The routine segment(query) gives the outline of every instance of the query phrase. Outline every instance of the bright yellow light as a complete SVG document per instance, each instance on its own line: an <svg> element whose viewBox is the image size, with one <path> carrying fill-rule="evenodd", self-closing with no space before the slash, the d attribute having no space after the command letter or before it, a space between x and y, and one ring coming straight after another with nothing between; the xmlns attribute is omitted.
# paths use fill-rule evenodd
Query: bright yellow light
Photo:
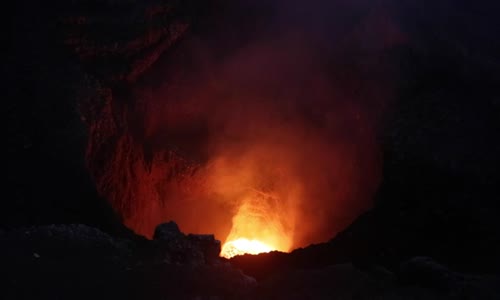
<svg viewBox="0 0 500 300"><path fill-rule="evenodd" d="M231 258L238 255L249 254L253 254L266 253L275 250L271 247L257 240L251 240L244 238L241 238L231 241L225 243L223 247L220 256L227 258Z"/></svg>

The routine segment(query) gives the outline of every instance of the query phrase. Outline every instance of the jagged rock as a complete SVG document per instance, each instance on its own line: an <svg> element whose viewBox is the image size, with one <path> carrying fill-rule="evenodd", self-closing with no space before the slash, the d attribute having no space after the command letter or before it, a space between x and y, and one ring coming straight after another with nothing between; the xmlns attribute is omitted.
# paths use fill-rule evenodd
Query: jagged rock
<svg viewBox="0 0 500 300"><path fill-rule="evenodd" d="M109 235L95 228L80 224L66 225L52 225L21 228L0 232L0 264L2 268L2 274L9 274L2 294L5 299L87 299L91 298L106 299L117 297L121 299L164 299L166 294L169 299L192 299L191 295L199 295L204 299L219 297L223 299L239 299L257 285L254 279L247 276L229 264L205 264L204 250L201 245L210 245L219 243L210 235L193 235L187 236L178 231L174 222L159 227L172 229L179 238L175 240L149 240L145 239L125 240ZM160 249L164 256L168 256L170 261L160 261L153 254Z"/></svg>
<svg viewBox="0 0 500 300"><path fill-rule="evenodd" d="M170 222L161 224L156 227L153 241L156 246L154 252L154 256L159 260L165 263L176 263L196 265L202 265L207 263L212 264L217 263L219 259L218 257L221 247L221 243L212 235L189 234L187 236L181 232L178 226L175 222L171 221Z"/></svg>
<svg viewBox="0 0 500 300"><path fill-rule="evenodd" d="M214 263L219 260L219 256L221 249L221 242L215 239L214 235L208 234L203 235L197 234L198 235L193 234L189 234L188 239L202 251L205 258L205 263Z"/></svg>
<svg viewBox="0 0 500 300"><path fill-rule="evenodd" d="M156 240L171 240L180 238L184 237L184 235L180 230L178 226L175 222L171 221L170 222L161 224L156 227L153 238Z"/></svg>
<svg viewBox="0 0 500 300"><path fill-rule="evenodd" d="M79 111L88 131L88 140L86 152L87 167L100 195L107 200L120 215L125 225L131 227L138 233L150 238L155 225L161 221L160 217L145 216L140 213L144 202L157 202L155 186L159 185L159 176L147 161L148 153L144 153L145 144L135 133L136 124L130 123L131 117L136 120L137 112L128 108L135 100L132 92L135 82L152 67L164 53L185 36L199 4L191 1L163 0L137 1L96 1L74 0L72 5L62 5L65 11L57 16L61 31L60 40L85 72L88 88L79 94ZM155 167L163 163L163 153L156 157ZM135 164L137 168L133 171L128 167ZM137 179L143 183L137 184Z"/></svg>

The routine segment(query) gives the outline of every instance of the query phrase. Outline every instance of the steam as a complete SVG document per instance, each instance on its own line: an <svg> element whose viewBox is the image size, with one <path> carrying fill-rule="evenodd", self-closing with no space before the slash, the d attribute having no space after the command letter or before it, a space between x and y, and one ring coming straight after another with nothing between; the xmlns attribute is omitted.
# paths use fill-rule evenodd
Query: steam
<svg viewBox="0 0 500 300"><path fill-rule="evenodd" d="M138 204L126 221L133 228L148 235L158 222L173 219L187 232L213 232L221 240L239 230L250 239L255 232L270 232L264 243L279 244L285 250L327 240L350 223L356 216L371 206L371 200L379 181L380 156L376 140L377 122L391 93L390 78L379 55L400 39L399 34L388 18L372 7L338 2L314 1L305 8L296 1L278 1L254 4L242 1L243 8L269 9L264 21L244 29L219 26L214 36L240 37L237 42L216 43L211 40L212 35L194 35L183 43L155 73L150 74L136 92L142 108L140 112L143 131L137 144L146 145L154 157L148 161L154 166L140 170L131 184L142 186L131 200ZM243 209L253 218L244 222L251 223L256 220L267 220L265 228L256 227L253 231L234 227L235 217ZM175 169L172 162L178 162L181 157L187 168ZM368 46L367 38L378 37ZM175 157L166 158L165 153L175 153ZM151 81L161 82L152 87Z"/></svg>

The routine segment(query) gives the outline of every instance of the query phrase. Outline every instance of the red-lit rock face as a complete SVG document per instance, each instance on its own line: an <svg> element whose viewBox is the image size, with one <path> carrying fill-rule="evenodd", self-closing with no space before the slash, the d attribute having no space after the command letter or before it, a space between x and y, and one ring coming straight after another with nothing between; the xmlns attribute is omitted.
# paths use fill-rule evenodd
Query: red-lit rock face
<svg viewBox="0 0 500 300"><path fill-rule="evenodd" d="M375 137L377 121L390 94L388 74L383 72L379 54L386 48L380 45L372 49L362 43L368 24L361 22L342 36L335 36L335 43L330 43L328 28L318 36L310 34L306 28L274 28L271 34L263 34L230 51L215 47L194 36L185 40L138 83L121 93L113 90L90 120L90 137L87 155L91 171L101 192L122 215L126 224L141 234L150 236L158 223L171 219L175 220L185 232L215 233L217 238L230 242L245 239L273 250L289 251L293 248L328 239L369 206L379 179L379 155ZM390 36L385 38L392 46L400 37L389 22L370 15L368 21L372 20ZM101 98L112 90L101 90ZM373 35L373 29L366 34Z"/></svg>

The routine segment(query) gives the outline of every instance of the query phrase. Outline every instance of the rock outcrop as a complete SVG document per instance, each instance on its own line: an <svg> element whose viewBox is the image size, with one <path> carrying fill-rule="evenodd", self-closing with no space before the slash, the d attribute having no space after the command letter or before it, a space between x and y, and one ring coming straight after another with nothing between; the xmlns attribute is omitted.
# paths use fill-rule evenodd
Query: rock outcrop
<svg viewBox="0 0 500 300"><path fill-rule="evenodd" d="M127 149L140 156L142 152L131 149L138 145L127 129L128 115L122 110L125 99L116 94L127 94L129 86L152 66L160 56L185 34L198 7L190 1L163 0L143 1L53 1L50 5L28 0L17 2L10 8L7 28L12 30L7 36L6 63L2 70L9 104L5 120L8 131L2 155L8 178L6 183L8 199L1 210L0 227L11 227L58 223L85 223L117 234L126 235L131 234L121 223L130 213L119 204L120 195L109 194L110 180L107 171L115 165L125 165L127 169L132 164L121 160L135 160L129 153L116 153L121 149Z"/></svg>
<svg viewBox="0 0 500 300"><path fill-rule="evenodd" d="M180 263L194 265L200 265L207 264L212 265L221 263L219 256L221 245L220 241L216 240L213 235L208 235L192 234L186 235L181 232L175 222L171 221L170 222L161 224L157 226L154 234L154 238L152 242L154 246L154 255L159 260L168 263Z"/></svg>
<svg viewBox="0 0 500 300"><path fill-rule="evenodd" d="M105 233L98 229L81 224L36 226L5 231L0 233L0 262L4 288L2 292L5 299L52 299L56 298L87 299L91 297L98 299L117 297L121 299L192 299L212 297L220 297L230 299L240 299L256 286L255 280L219 260L213 250L220 249L220 243L208 235L186 235L179 231L174 222L159 226L159 231L167 233L155 240L148 240L138 236L131 238L119 238Z"/></svg>

